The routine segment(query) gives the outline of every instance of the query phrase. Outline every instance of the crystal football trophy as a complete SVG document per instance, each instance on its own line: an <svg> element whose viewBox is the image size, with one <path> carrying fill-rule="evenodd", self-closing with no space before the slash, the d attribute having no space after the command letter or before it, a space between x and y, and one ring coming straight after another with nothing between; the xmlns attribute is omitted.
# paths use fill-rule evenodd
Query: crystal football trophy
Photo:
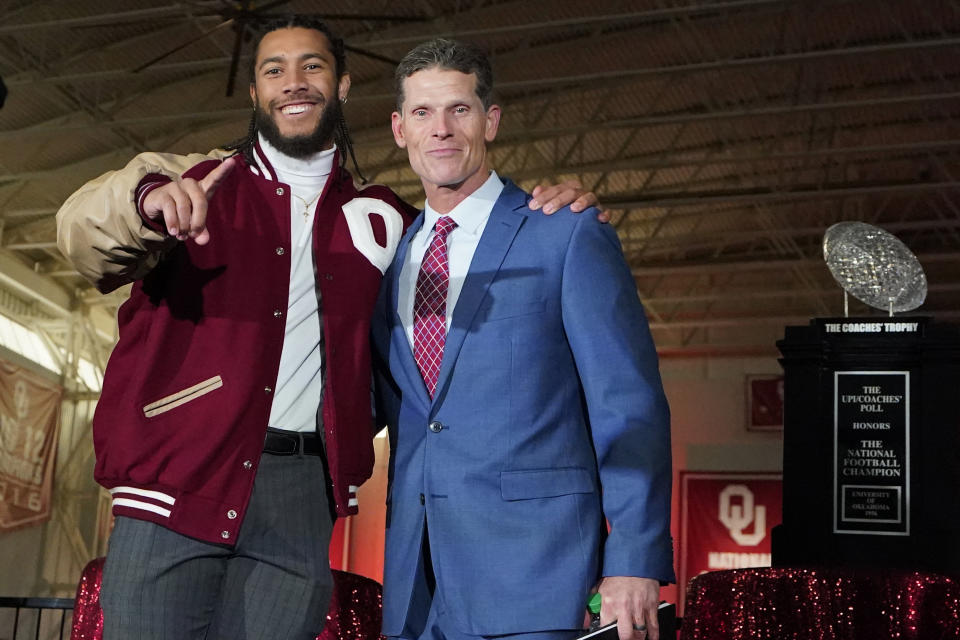
<svg viewBox="0 0 960 640"><path fill-rule="evenodd" d="M834 278L844 291L844 317L848 316L848 294L872 307L887 311L891 317L896 312L910 311L918 307L924 302L927 292L927 282L922 268L914 254L896 237L880 228L861 222L840 222L829 227L823 237L823 252L826 263Z"/></svg>

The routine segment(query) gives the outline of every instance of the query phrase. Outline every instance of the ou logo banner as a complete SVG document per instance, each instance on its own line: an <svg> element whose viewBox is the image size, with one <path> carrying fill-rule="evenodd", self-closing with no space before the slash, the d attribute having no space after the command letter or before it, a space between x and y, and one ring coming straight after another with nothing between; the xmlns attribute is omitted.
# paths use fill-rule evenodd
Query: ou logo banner
<svg viewBox="0 0 960 640"><path fill-rule="evenodd" d="M754 546L760 543L766 536L766 507L762 505L755 505L754 494L747 486L740 484L732 484L726 486L719 495L719 519L727 529L732 539L742 546ZM753 525L753 533L747 534L743 530ZM733 498L739 498L738 503L734 503Z"/></svg>

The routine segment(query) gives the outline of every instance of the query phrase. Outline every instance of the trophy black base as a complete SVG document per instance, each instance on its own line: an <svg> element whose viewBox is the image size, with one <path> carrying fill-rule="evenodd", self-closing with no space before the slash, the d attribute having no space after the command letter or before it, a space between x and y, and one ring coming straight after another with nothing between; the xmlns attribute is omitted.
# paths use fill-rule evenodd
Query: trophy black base
<svg viewBox="0 0 960 640"><path fill-rule="evenodd" d="M772 561L775 567L882 567L960 573L960 463L960 327L919 317L818 318L805 327L787 327L784 340L778 342L785 374L784 427L783 523L773 530Z"/></svg>

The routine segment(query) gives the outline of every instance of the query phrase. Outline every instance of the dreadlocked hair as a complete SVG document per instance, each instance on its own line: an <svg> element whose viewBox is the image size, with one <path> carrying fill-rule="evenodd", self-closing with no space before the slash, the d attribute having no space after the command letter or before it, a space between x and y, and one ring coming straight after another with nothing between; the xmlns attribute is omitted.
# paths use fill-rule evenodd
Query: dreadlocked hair
<svg viewBox="0 0 960 640"><path fill-rule="evenodd" d="M341 151L341 167L345 162L348 153L361 184L367 184L368 180L363 174L359 166L356 158L352 139L342 110L339 115L334 134L336 145Z"/></svg>
<svg viewBox="0 0 960 640"><path fill-rule="evenodd" d="M237 139L221 147L228 151L240 152L247 165L255 165L253 157L253 147L257 138L256 113L254 108L249 122L247 135Z"/></svg>
<svg viewBox="0 0 960 640"><path fill-rule="evenodd" d="M270 33L281 29L298 27L317 31L323 34L329 42L334 59L336 76L338 81L346 71L345 49L343 40L334 34L327 24L309 15L291 14L264 23L259 30L259 34L254 44L248 70L250 84L255 84L256 53L264 36ZM356 172L363 184L368 183L357 162L351 137L341 110L334 132L334 142L340 150L340 167L344 166L347 154L349 154ZM247 135L224 145L223 149L240 153L248 164L254 164L253 149L257 139L256 110L255 107L248 126Z"/></svg>

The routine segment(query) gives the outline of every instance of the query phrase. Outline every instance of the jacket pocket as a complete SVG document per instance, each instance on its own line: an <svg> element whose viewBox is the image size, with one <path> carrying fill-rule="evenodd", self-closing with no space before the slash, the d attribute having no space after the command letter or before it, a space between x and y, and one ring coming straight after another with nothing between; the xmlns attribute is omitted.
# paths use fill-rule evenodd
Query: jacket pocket
<svg viewBox="0 0 960 640"><path fill-rule="evenodd" d="M497 301L489 299L478 308L478 317L484 321L489 321L532 314L541 313L546 309L546 300L542 299L531 301L513 301L509 300Z"/></svg>
<svg viewBox="0 0 960 640"><path fill-rule="evenodd" d="M592 493L594 489L594 483L591 475L587 469L577 467L565 468L501 472L501 495L503 499L509 501L553 497L577 493Z"/></svg>
<svg viewBox="0 0 960 640"><path fill-rule="evenodd" d="M187 388L150 403L143 407L144 416L150 418L166 412L181 405L196 399L210 392L223 386L222 378L218 375Z"/></svg>

